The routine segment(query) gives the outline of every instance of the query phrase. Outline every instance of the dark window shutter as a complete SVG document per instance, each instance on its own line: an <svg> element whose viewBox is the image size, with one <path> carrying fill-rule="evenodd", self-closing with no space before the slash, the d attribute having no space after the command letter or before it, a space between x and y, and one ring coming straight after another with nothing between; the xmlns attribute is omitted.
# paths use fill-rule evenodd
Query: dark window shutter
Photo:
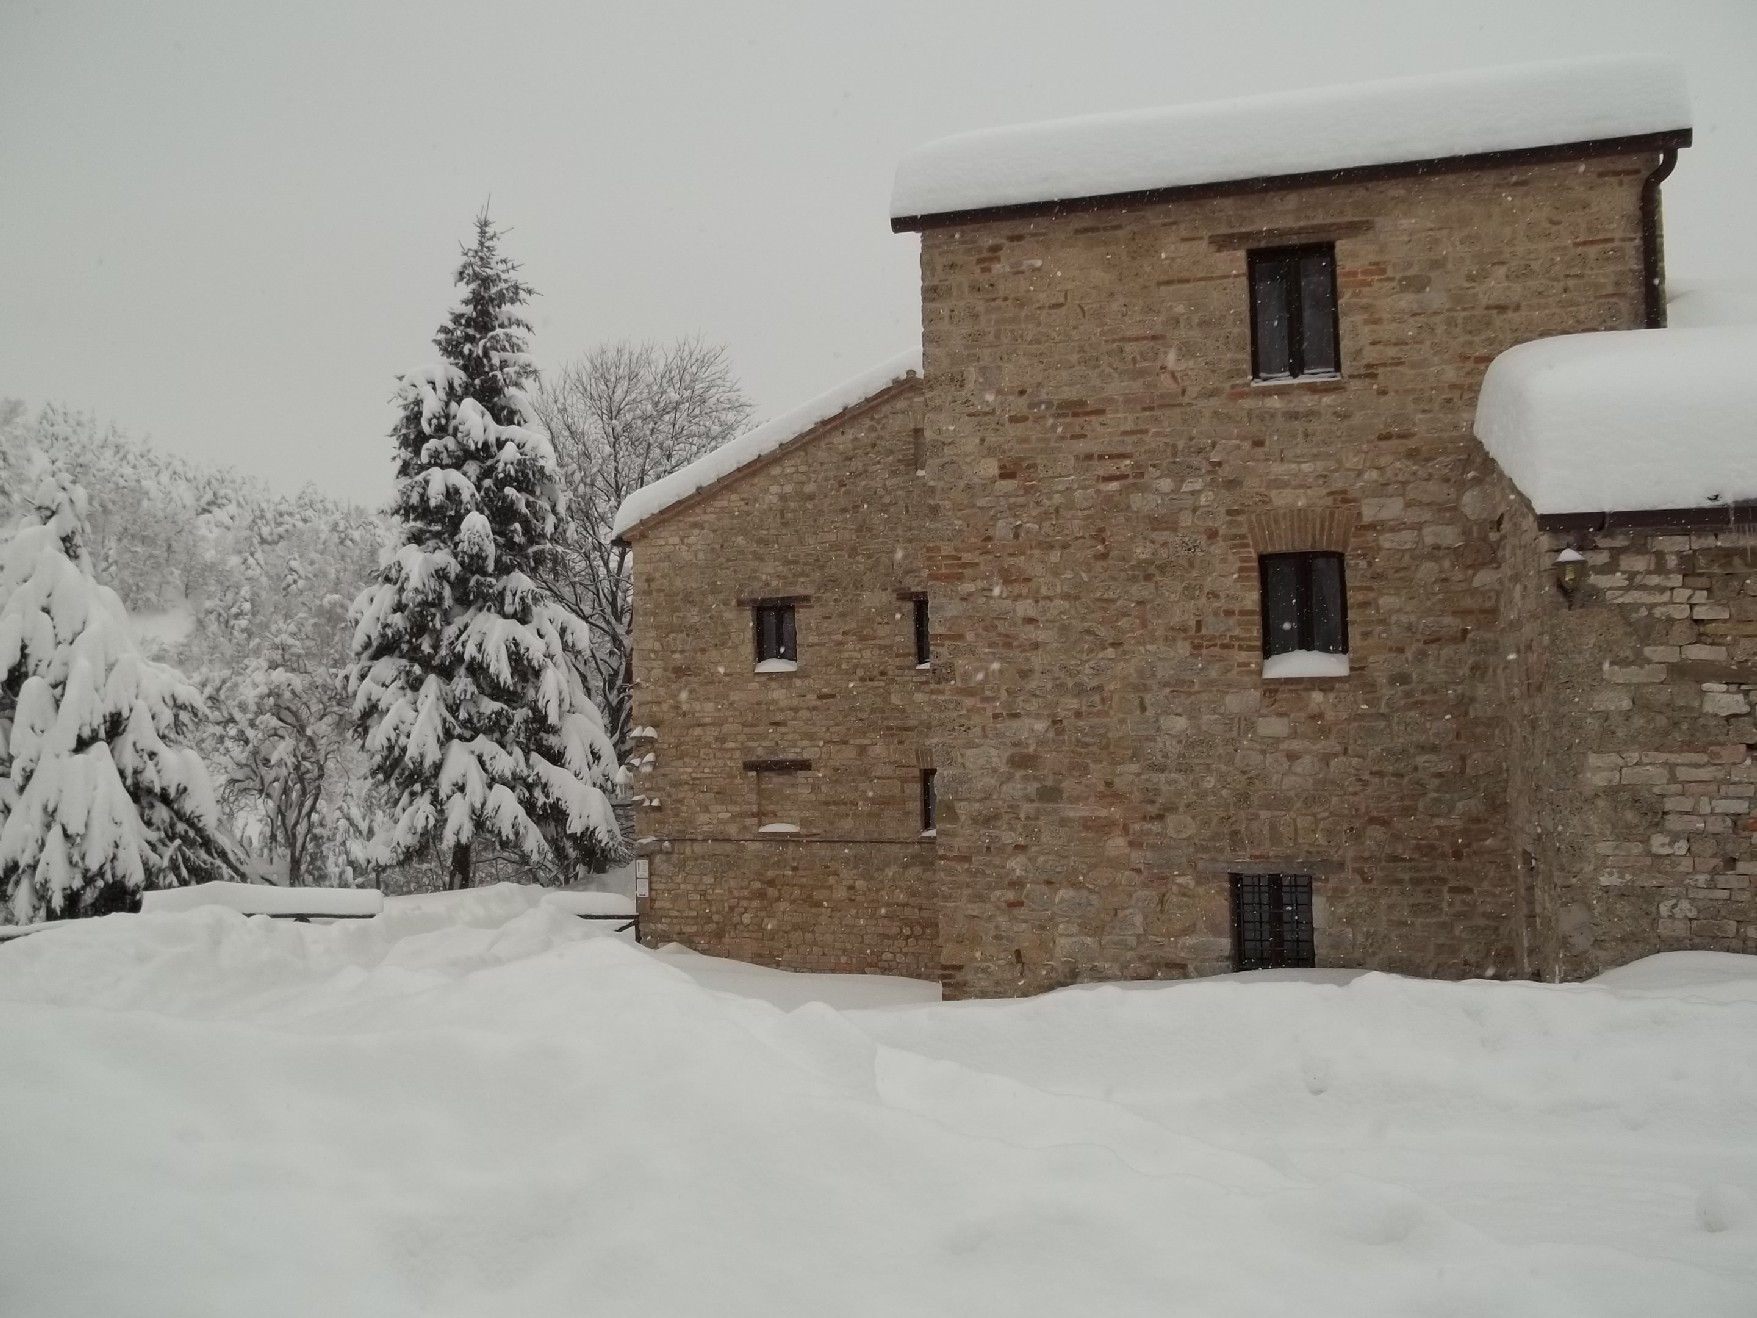
<svg viewBox="0 0 1757 1318"><path fill-rule="evenodd" d="M1261 560L1262 589L1263 653L1267 657L1300 649L1301 574L1297 555L1265 555Z"/></svg>
<svg viewBox="0 0 1757 1318"><path fill-rule="evenodd" d="M1342 556L1326 553L1307 555L1311 582L1311 631L1309 649L1329 653L1348 653L1345 594Z"/></svg>
<svg viewBox="0 0 1757 1318"><path fill-rule="evenodd" d="M1299 295L1301 332L1299 374L1335 374L1338 370L1336 289L1333 249L1322 249L1305 253L1299 259Z"/></svg>
<svg viewBox="0 0 1757 1318"><path fill-rule="evenodd" d="M1253 259L1251 266L1253 325L1254 376L1258 379L1272 379L1290 376L1293 372L1290 317L1292 304L1288 264L1284 260L1265 257Z"/></svg>

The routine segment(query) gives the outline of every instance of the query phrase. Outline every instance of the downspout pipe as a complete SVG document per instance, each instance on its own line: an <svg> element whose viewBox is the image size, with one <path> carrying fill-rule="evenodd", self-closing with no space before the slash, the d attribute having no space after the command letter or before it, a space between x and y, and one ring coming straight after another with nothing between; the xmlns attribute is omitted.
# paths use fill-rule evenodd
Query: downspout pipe
<svg viewBox="0 0 1757 1318"><path fill-rule="evenodd" d="M1662 328L1666 326L1665 278L1660 201L1661 185L1674 169L1677 161L1677 147L1667 147L1662 150L1659 163L1643 182L1641 193L1642 262L1644 289L1644 326L1651 329Z"/></svg>

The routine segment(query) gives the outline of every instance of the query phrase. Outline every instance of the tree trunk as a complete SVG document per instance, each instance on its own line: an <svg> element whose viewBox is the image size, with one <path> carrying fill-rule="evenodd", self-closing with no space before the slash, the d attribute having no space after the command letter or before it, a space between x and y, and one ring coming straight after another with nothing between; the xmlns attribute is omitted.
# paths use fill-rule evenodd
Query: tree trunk
<svg viewBox="0 0 1757 1318"><path fill-rule="evenodd" d="M472 887L472 845L466 842L454 845L451 858L451 865L448 888L452 890L465 889Z"/></svg>

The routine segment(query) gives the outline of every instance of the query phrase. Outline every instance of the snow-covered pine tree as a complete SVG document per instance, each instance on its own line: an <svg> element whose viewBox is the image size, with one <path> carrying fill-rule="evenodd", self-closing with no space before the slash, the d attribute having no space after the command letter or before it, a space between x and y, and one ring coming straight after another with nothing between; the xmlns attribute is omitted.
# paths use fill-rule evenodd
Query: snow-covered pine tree
<svg viewBox="0 0 1757 1318"><path fill-rule="evenodd" d="M216 829L216 809L206 767L186 738L201 709L199 694L175 669L143 659L130 635L127 613L115 592L95 581L83 542L83 491L61 478L45 476L0 565L0 888L17 922L98 914L130 907L142 889L241 877L241 858Z"/></svg>
<svg viewBox="0 0 1757 1318"><path fill-rule="evenodd" d="M384 839L380 858L394 864L436 845L449 862L451 887L469 887L475 842L488 838L536 862L597 870L618 856L622 846L606 790L620 773L600 716L579 679L576 662L591 643L585 623L540 590L533 579L557 529L560 486L551 442L534 422L522 387L534 379L522 310L530 295L484 211L455 278L464 295L434 339L444 361L409 373L400 382L401 415L395 429L399 484L392 510L400 521L403 542L354 604L354 659L349 675L355 723L376 775L396 797L394 827Z"/></svg>

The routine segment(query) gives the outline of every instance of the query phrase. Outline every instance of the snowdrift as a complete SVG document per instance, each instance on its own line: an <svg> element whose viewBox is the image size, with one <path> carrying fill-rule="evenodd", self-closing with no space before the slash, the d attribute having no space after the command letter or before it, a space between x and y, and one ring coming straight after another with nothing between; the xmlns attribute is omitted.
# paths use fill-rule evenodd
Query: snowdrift
<svg viewBox="0 0 1757 1318"><path fill-rule="evenodd" d="M384 916L321 927L219 909L85 921L0 945L0 1313L24 1315L939 1314L1462 1315L1750 1315L1757 1290L1757 964L1708 954L1652 959L1585 986L1423 983L1376 974L1238 977L1163 986L1074 989L1023 1002L936 1003L933 986L871 977L788 976L683 953L648 953L522 888L389 901Z"/></svg>

